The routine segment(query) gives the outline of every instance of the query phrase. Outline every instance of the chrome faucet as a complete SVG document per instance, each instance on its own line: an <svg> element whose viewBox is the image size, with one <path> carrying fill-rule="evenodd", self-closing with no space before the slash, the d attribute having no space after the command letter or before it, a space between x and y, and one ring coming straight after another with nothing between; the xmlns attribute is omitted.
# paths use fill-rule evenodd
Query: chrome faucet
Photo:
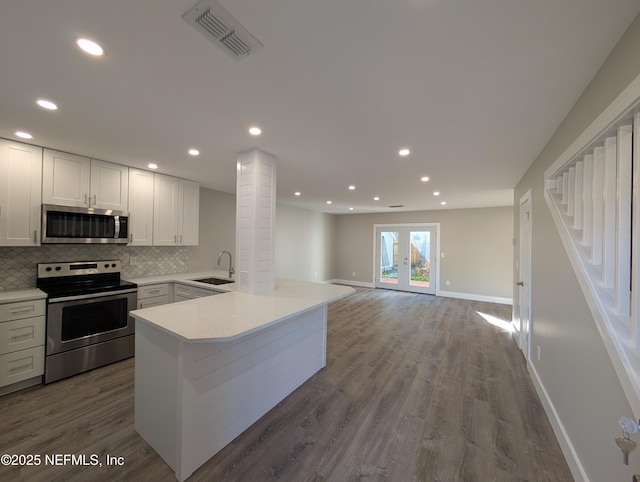
<svg viewBox="0 0 640 482"><path fill-rule="evenodd" d="M235 271L232 264L232 256L230 252L226 250L222 250L224 251L221 251L217 259L217 265L220 266L222 256L225 253L229 255L229 278L232 278L235 273Z"/></svg>

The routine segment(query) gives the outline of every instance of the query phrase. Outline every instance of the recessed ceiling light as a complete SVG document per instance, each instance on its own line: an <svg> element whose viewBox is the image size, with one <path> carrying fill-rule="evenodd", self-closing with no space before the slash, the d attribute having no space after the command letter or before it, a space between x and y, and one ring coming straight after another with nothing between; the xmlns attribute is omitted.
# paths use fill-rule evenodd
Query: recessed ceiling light
<svg viewBox="0 0 640 482"><path fill-rule="evenodd" d="M75 43L85 52L91 55L96 56L102 56L104 53L104 49L100 45L93 41L85 38L78 38Z"/></svg>
<svg viewBox="0 0 640 482"><path fill-rule="evenodd" d="M381 199L377 196L373 198L374 201L378 201Z"/></svg>
<svg viewBox="0 0 640 482"><path fill-rule="evenodd" d="M443 200L440 204L444 206L444 205L448 204L444 201Z"/></svg>
<svg viewBox="0 0 640 482"><path fill-rule="evenodd" d="M152 169L156 169L158 168L157 164L153 163L149 163L148 166L148 168Z"/></svg>
<svg viewBox="0 0 640 482"><path fill-rule="evenodd" d="M259 127L255 127L255 126L249 128L249 132L250 134L255 136L260 135L262 131L261 130Z"/></svg>
<svg viewBox="0 0 640 482"><path fill-rule="evenodd" d="M17 136L26 139L32 139L33 137L30 133L23 131L16 131L15 134Z"/></svg>
<svg viewBox="0 0 640 482"><path fill-rule="evenodd" d="M329 200L327 201L326 202L327 205L331 205L332 203L333 202Z"/></svg>
<svg viewBox="0 0 640 482"><path fill-rule="evenodd" d="M401 156L406 156L410 154L410 150L406 148L402 148L404 149L399 150L398 154Z"/></svg>
<svg viewBox="0 0 640 482"><path fill-rule="evenodd" d="M296 196L300 196L301 194L301 192L295 192L294 195Z"/></svg>
<svg viewBox="0 0 640 482"><path fill-rule="evenodd" d="M436 191L434 192L433 193L434 196L439 196L440 194L440 192Z"/></svg>
<svg viewBox="0 0 640 482"><path fill-rule="evenodd" d="M353 211L355 209L353 207L349 207L349 211Z"/></svg>
<svg viewBox="0 0 640 482"><path fill-rule="evenodd" d="M347 188L350 190L354 190L357 188L353 185L351 185Z"/></svg>
<svg viewBox="0 0 640 482"><path fill-rule="evenodd" d="M45 109L50 110L57 110L58 106L54 103L48 100L44 99L38 99L36 102L39 106Z"/></svg>
<svg viewBox="0 0 640 482"><path fill-rule="evenodd" d="M191 148L188 152L188 153L193 156L198 156L200 154L199 150Z"/></svg>
<svg viewBox="0 0 640 482"><path fill-rule="evenodd" d="M429 177L425 176L420 179L422 182L426 182L429 181Z"/></svg>

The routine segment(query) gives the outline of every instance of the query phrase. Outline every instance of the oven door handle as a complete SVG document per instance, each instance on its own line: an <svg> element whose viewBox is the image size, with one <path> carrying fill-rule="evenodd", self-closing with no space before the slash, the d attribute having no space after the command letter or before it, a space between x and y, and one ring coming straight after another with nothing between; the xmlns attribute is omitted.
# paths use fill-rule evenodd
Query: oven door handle
<svg viewBox="0 0 640 482"><path fill-rule="evenodd" d="M85 294L70 296L48 299L49 304L69 301L73 301L87 299L102 297L123 295L121 294L136 293L138 288L133 288L129 289L109 292L104 292L89 294Z"/></svg>

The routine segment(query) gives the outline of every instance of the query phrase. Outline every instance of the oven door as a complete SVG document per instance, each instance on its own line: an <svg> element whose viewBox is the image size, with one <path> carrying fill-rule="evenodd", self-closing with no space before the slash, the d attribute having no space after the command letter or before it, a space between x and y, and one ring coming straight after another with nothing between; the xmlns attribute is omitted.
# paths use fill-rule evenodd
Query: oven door
<svg viewBox="0 0 640 482"><path fill-rule="evenodd" d="M137 301L136 289L126 292L93 294L89 297L83 296L78 296L56 299L50 299L47 308L47 336L46 355L55 354L132 334L136 331L133 318L129 316L129 311L135 310Z"/></svg>

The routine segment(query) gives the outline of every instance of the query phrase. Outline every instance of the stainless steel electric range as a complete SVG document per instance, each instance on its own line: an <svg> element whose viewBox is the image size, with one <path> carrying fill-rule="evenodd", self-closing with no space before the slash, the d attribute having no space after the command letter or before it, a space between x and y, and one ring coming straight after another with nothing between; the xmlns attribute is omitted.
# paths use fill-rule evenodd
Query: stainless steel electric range
<svg viewBox="0 0 640 482"><path fill-rule="evenodd" d="M45 372L44 383L48 383L133 356L135 327L133 318L129 316L129 311L136 309L137 297L137 284L121 280L121 260L105 260L38 264L37 287L47 293Z"/></svg>

